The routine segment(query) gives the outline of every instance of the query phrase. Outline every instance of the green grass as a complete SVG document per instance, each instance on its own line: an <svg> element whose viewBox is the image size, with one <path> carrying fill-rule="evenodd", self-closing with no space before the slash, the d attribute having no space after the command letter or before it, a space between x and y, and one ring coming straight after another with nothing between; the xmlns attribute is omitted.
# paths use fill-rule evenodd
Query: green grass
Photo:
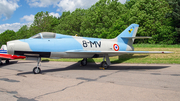
<svg viewBox="0 0 180 101"><path fill-rule="evenodd" d="M175 53L169 54L132 54L134 55L129 54L121 55L120 57L116 56L114 57L110 57L111 62L114 63L135 63L152 64L180 64L180 46L178 45L171 45L173 46L168 45L164 46L158 45L151 45L147 44L149 45L144 44L138 45L137 44L133 47L135 47L135 51L171 51ZM51 59L43 58L42 60L50 61L54 61L71 62L77 62L82 60L82 58L74 59L63 58L61 59ZM88 59L88 62L95 62L99 63L103 61L103 58L95 58L93 59Z"/></svg>

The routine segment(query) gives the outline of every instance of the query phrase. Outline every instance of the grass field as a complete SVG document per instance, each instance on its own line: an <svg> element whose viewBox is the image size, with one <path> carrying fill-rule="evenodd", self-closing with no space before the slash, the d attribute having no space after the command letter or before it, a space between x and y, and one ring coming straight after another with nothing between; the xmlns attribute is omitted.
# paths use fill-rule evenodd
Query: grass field
<svg viewBox="0 0 180 101"><path fill-rule="evenodd" d="M135 45L134 44L135 50L136 51L171 51L175 53L169 54L132 54L134 55L130 54L122 55L119 57L120 56L110 57L111 62L114 63L142 63L147 64L145 63L150 64L180 64L180 45L154 45L144 44L138 45L139 44ZM82 60L81 58L79 59L50 59L44 58L41 60L55 61L72 62L77 62ZM95 58L93 59L88 59L88 62L99 62L99 63L103 61L103 58Z"/></svg>

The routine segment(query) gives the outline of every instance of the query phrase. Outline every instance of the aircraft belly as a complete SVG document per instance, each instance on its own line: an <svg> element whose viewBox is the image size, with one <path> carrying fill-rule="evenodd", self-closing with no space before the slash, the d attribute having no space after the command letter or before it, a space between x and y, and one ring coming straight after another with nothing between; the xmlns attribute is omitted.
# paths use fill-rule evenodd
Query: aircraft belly
<svg viewBox="0 0 180 101"><path fill-rule="evenodd" d="M59 52L51 52L51 54L50 58L54 59L65 58L93 58L104 57L104 54L92 54L78 53L73 53ZM108 54L108 56L111 56L109 57L113 56L117 56L117 54ZM118 56L122 55L123 54L118 54Z"/></svg>
<svg viewBox="0 0 180 101"><path fill-rule="evenodd" d="M95 55L93 54L79 54L73 53L59 52L51 52L51 54L50 58L56 59L61 58L91 58Z"/></svg>

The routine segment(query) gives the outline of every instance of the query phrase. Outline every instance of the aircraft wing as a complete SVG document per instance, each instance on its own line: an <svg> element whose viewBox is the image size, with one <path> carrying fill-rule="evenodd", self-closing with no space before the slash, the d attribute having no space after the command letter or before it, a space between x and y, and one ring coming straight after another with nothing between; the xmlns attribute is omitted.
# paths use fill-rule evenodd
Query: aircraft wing
<svg viewBox="0 0 180 101"><path fill-rule="evenodd" d="M17 59L23 59L27 57L23 56L20 56L7 54L7 46L6 45L2 45L1 49L0 50L0 60L4 60Z"/></svg>
<svg viewBox="0 0 180 101"><path fill-rule="evenodd" d="M12 55L6 54L0 54L0 59L12 59Z"/></svg>
<svg viewBox="0 0 180 101"><path fill-rule="evenodd" d="M69 50L71 51L66 51L66 53L79 53L94 54L159 54L164 53L165 54L172 53L174 52L166 51L96 51L82 50Z"/></svg>
<svg viewBox="0 0 180 101"><path fill-rule="evenodd" d="M10 59L24 59L26 57L24 56L19 56L7 54L0 54L0 59L5 59L3 60Z"/></svg>

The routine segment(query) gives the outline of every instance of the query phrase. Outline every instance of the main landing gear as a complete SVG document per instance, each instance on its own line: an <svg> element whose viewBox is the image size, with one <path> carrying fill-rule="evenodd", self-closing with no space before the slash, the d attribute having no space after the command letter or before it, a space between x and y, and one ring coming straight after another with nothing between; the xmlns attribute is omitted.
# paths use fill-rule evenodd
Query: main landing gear
<svg viewBox="0 0 180 101"><path fill-rule="evenodd" d="M111 62L110 62L108 54L106 54L103 59L103 63L102 61L101 64L102 69L105 69L109 68L110 64L111 66ZM105 60L106 58L106 62Z"/></svg>
<svg viewBox="0 0 180 101"><path fill-rule="evenodd" d="M39 63L40 65L41 59L39 56L37 59L37 67L34 67L33 72L34 74L38 74L41 73L41 69L38 67L40 67Z"/></svg>
<svg viewBox="0 0 180 101"><path fill-rule="evenodd" d="M107 69L109 66L106 61L102 61L104 62L101 62L101 66L103 69Z"/></svg>
<svg viewBox="0 0 180 101"><path fill-rule="evenodd" d="M83 66L86 66L87 64L87 58L84 58L81 62L82 67Z"/></svg>
<svg viewBox="0 0 180 101"><path fill-rule="evenodd" d="M111 64L111 62L110 62L108 54L104 55L104 56L102 64L101 62L101 67L99 68L103 69L107 69ZM86 66L87 64L87 58L84 58L81 62L81 66ZM106 60L106 61L105 62L105 60Z"/></svg>

